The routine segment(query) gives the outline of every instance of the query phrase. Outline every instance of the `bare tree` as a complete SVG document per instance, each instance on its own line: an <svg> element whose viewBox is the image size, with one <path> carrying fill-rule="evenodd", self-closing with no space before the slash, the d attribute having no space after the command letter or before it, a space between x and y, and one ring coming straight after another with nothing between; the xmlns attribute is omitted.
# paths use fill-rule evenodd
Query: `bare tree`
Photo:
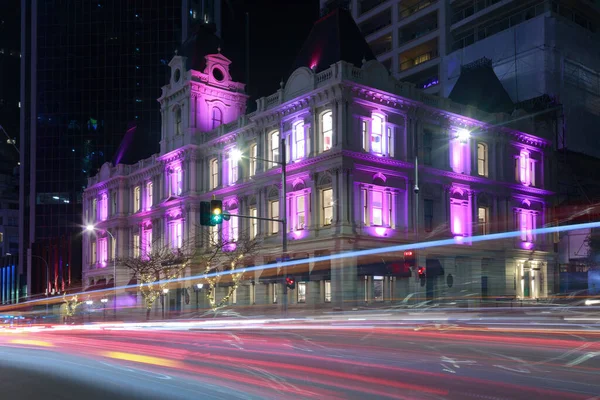
<svg viewBox="0 0 600 400"><path fill-rule="evenodd" d="M146 317L149 318L151 310L157 299L159 299L164 290L171 281L181 276L182 272L188 267L194 258L197 250L193 241L186 242L177 248L164 244L162 239L158 239L153 242L150 251L138 257L130 257L118 259L117 263L124 266L132 272L132 278L138 280L139 286L146 305Z"/></svg>
<svg viewBox="0 0 600 400"><path fill-rule="evenodd" d="M220 231L217 237L209 237L209 244L205 250L198 253L194 261L194 267L198 267L198 272L204 275L203 279L208 283L207 297L212 310L215 311L227 304L230 298L239 285L244 273L244 266L248 265L256 254L261 244L260 240L254 239L248 239L246 234L241 236L238 240L228 240L224 239ZM228 287L227 293L221 299L217 299L216 288L221 281L227 281L232 283Z"/></svg>

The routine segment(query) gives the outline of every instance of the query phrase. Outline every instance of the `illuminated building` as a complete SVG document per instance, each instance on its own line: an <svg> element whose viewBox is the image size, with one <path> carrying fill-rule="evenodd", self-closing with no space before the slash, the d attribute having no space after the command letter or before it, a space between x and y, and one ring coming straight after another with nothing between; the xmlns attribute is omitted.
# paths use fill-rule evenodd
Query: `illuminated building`
<svg viewBox="0 0 600 400"><path fill-rule="evenodd" d="M233 217L223 223L221 235L231 240L245 235L263 238L263 247L254 265L273 263L281 254L282 233L288 236L290 259L308 259L303 270L295 270L296 289L289 292L290 303L346 305L401 299L417 291L428 297L459 296L465 291L480 296L514 295L529 298L546 297L552 292L553 268L550 238L532 231L546 224L552 174L548 160L552 150L551 142L510 127L508 114L491 114L417 91L412 85L396 81L375 58L364 41L345 47L342 40L361 36L349 13L338 9L317 22L294 64L294 70L276 93L257 100L257 111L244 115L246 97L243 84L233 81L229 73L230 60L215 49L197 69L187 70L190 54L177 55L170 60L171 76L160 97L162 126L159 153L132 165L103 164L98 175L90 178L84 194L83 224L94 224L99 232L83 237L84 284L89 287L112 280L111 258L141 255L155 241L175 247L183 240L200 237L200 246L208 246L210 231L199 228L199 203L215 197L223 200L224 210ZM417 264L426 268L427 282L422 288L416 274L403 268L403 254L388 254L375 257L353 257L316 263L310 257L415 241L415 222L419 229L418 240L454 239L453 245L418 251ZM272 304L280 301L281 282L265 271L239 286L232 302L239 304ZM240 215L279 219L283 215L280 192L281 167L274 163L250 159L231 162L237 151L246 156L278 161L281 137L286 139L288 232L282 232L280 223L234 217ZM469 236L519 230L519 237L489 242L471 243ZM117 265L117 285L129 283L131 274ZM419 197L413 194L416 154L419 158ZM175 295L181 308L183 285ZM114 244L106 230L116 237Z"/></svg>

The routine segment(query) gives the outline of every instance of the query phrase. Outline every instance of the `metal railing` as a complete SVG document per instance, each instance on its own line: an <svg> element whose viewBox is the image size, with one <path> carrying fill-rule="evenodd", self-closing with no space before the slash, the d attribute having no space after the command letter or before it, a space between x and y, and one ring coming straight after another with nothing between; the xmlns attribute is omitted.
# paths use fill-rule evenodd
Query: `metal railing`
<svg viewBox="0 0 600 400"><path fill-rule="evenodd" d="M424 9L437 2L437 0L423 0L411 6L408 6L399 10L399 19L403 19L408 17L423 9Z"/></svg>

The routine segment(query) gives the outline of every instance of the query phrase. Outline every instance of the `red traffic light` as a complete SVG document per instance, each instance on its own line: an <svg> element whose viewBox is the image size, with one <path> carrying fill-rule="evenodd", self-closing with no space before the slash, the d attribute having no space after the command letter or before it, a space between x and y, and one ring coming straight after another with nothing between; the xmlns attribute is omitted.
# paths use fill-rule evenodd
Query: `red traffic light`
<svg viewBox="0 0 600 400"><path fill-rule="evenodd" d="M287 279L286 277L286 283L290 285L292 285L294 283L294 279L288 277Z"/></svg>
<svg viewBox="0 0 600 400"><path fill-rule="evenodd" d="M425 268L423 267L419 267L418 270L418 274L419 278L424 278L425 276Z"/></svg>
<svg viewBox="0 0 600 400"><path fill-rule="evenodd" d="M413 255L413 251L405 251L404 253L404 257L412 257Z"/></svg>

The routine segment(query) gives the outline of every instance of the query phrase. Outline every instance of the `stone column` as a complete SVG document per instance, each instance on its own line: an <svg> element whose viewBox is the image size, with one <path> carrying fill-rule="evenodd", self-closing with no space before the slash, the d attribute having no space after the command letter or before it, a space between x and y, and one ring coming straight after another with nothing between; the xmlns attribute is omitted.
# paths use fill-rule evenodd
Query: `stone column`
<svg viewBox="0 0 600 400"><path fill-rule="evenodd" d="M332 260L331 263L331 281L332 301L333 307L344 309L351 309L357 306L357 257L347 257L347 258Z"/></svg>

